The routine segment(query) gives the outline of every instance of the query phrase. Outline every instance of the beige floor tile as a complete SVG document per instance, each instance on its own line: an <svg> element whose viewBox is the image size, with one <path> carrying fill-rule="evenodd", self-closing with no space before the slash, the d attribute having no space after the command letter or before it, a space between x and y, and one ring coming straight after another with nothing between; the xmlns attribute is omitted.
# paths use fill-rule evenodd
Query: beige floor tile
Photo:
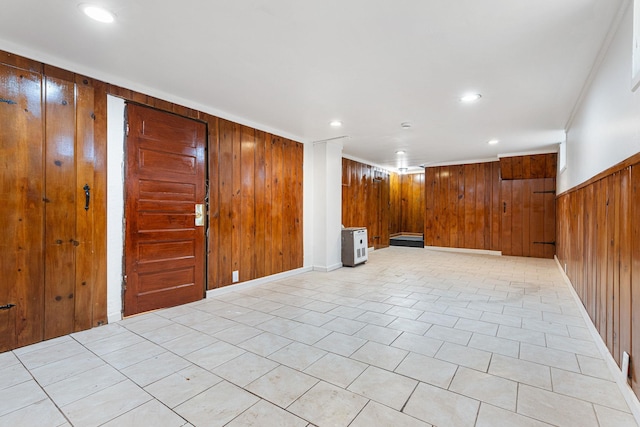
<svg viewBox="0 0 640 427"><path fill-rule="evenodd" d="M586 327L585 323L582 317L546 312L543 312L543 320L544 320L556 323L561 323L569 326Z"/></svg>
<svg viewBox="0 0 640 427"><path fill-rule="evenodd" d="M601 358L595 358L578 354L577 357L581 372L586 375L607 380L613 380L611 373L605 361Z"/></svg>
<svg viewBox="0 0 640 427"><path fill-rule="evenodd" d="M129 331L119 334L111 336L85 344L86 348L98 355L102 356L115 351L120 350L145 341L145 339L140 336Z"/></svg>
<svg viewBox="0 0 640 427"><path fill-rule="evenodd" d="M553 335L547 335L547 347L592 357L600 358L600 352L593 342Z"/></svg>
<svg viewBox="0 0 640 427"><path fill-rule="evenodd" d="M120 322L120 324L130 331L140 335L163 327L173 325L172 321L153 313L146 313L140 315L128 318Z"/></svg>
<svg viewBox="0 0 640 427"><path fill-rule="evenodd" d="M574 372L580 372L576 355L575 354L559 350L533 345L526 343L522 343L520 347L520 359L529 361Z"/></svg>
<svg viewBox="0 0 640 427"><path fill-rule="evenodd" d="M61 408L73 425L82 426L95 426L100 425L117 417L149 401L152 397L131 381L126 380L81 399L80 399Z"/></svg>
<svg viewBox="0 0 640 427"><path fill-rule="evenodd" d="M167 376L172 374L189 366L190 362L170 352L166 352L125 368L120 371L140 386L144 387Z"/></svg>
<svg viewBox="0 0 640 427"><path fill-rule="evenodd" d="M325 313L337 307L339 305L328 302L323 301L319 301L315 300L317 301L313 301L310 303L305 305L304 308L308 310L311 310L322 313Z"/></svg>
<svg viewBox="0 0 640 427"><path fill-rule="evenodd" d="M630 413L621 411L598 405L594 405L596 414L600 427L638 427L638 424L635 419Z"/></svg>
<svg viewBox="0 0 640 427"><path fill-rule="evenodd" d="M238 344L239 347L264 357L269 355L294 342L291 340L269 332L264 332L257 336Z"/></svg>
<svg viewBox="0 0 640 427"><path fill-rule="evenodd" d="M351 335L363 328L367 324L363 322L340 317L339 317L326 323L322 327L331 331L343 333L349 335Z"/></svg>
<svg viewBox="0 0 640 427"><path fill-rule="evenodd" d="M142 426L167 427L180 427L185 425L187 421L156 400L152 400L135 408L125 413L103 425L105 427L135 427Z"/></svg>
<svg viewBox="0 0 640 427"><path fill-rule="evenodd" d="M450 383L455 374L458 367L457 365L418 354L414 353L410 353L395 370L395 372L420 381L444 388L448 388Z"/></svg>
<svg viewBox="0 0 640 427"><path fill-rule="evenodd" d="M387 327L418 335L423 335L432 325L432 324L410 319L398 318L389 324Z"/></svg>
<svg viewBox="0 0 640 427"><path fill-rule="evenodd" d="M325 382L320 382L294 402L287 410L305 419L318 426L346 426L353 420L367 403L367 399L354 393L349 392Z"/></svg>
<svg viewBox="0 0 640 427"><path fill-rule="evenodd" d="M368 342L350 356L351 358L365 363L389 370L394 370L407 354L407 351L373 342Z"/></svg>
<svg viewBox="0 0 640 427"><path fill-rule="evenodd" d="M515 412L516 408L517 392L517 383L503 378L474 370L460 367L457 371L449 388L449 390L504 409Z"/></svg>
<svg viewBox="0 0 640 427"><path fill-rule="evenodd" d="M360 338L376 342L382 344L388 345L392 343L402 332L397 330L383 327L375 325L367 325L354 334L354 336Z"/></svg>
<svg viewBox="0 0 640 427"><path fill-rule="evenodd" d="M294 342L268 356L270 359L298 370L302 371L319 359L328 353L323 350L305 344Z"/></svg>
<svg viewBox="0 0 640 427"><path fill-rule="evenodd" d="M504 306L503 314L507 315L520 317L524 320L525 319L531 319L542 320L543 315L542 311L538 310L528 309L508 306Z"/></svg>
<svg viewBox="0 0 640 427"><path fill-rule="evenodd" d="M384 327L388 325L392 322L398 318L393 315L385 314L369 311L368 311L359 316L354 320L364 322L371 325L375 325Z"/></svg>
<svg viewBox="0 0 640 427"><path fill-rule="evenodd" d="M104 365L104 361L95 355L87 351L85 351L67 358L50 363L31 370L31 373L41 386L46 386L97 367Z"/></svg>
<svg viewBox="0 0 640 427"><path fill-rule="evenodd" d="M150 341L158 344L175 339L190 333L194 330L184 325L176 323L172 323L166 326L147 332L140 334Z"/></svg>
<svg viewBox="0 0 640 427"><path fill-rule="evenodd" d="M409 400L403 412L431 424L436 426L459 427L470 427L474 426L480 402L478 401L428 384L420 383Z"/></svg>
<svg viewBox="0 0 640 427"><path fill-rule="evenodd" d="M238 386L243 387L270 371L279 366L279 364L264 357L259 356L252 353L245 353L217 367L212 370L213 373Z"/></svg>
<svg viewBox="0 0 640 427"><path fill-rule="evenodd" d="M314 344L314 346L330 352L338 354L346 357L350 356L368 342L366 340L337 332L332 332L331 334Z"/></svg>
<svg viewBox="0 0 640 427"><path fill-rule="evenodd" d="M297 327L301 325L301 322L276 317L272 319L255 326L265 331L270 332L277 335L280 335Z"/></svg>
<svg viewBox="0 0 640 427"><path fill-rule="evenodd" d="M190 366L149 385L144 389L150 394L170 408L173 408L222 381L221 378L197 366Z"/></svg>
<svg viewBox="0 0 640 427"><path fill-rule="evenodd" d="M569 336L569 332L567 326L563 324L543 320L524 318L522 322L522 328L524 329L546 333L563 336Z"/></svg>
<svg viewBox="0 0 640 427"><path fill-rule="evenodd" d="M299 307L288 306L284 306L280 308L269 313L275 316L290 319L294 319L299 316L301 316L308 313L309 311L308 309L304 309Z"/></svg>
<svg viewBox="0 0 640 427"><path fill-rule="evenodd" d="M280 366L249 384L245 389L283 408L287 408L293 402L317 383L317 379L285 366Z"/></svg>
<svg viewBox="0 0 640 427"><path fill-rule="evenodd" d="M314 326L322 326L329 322L329 321L334 320L337 316L326 315L328 314L317 312L312 311L296 318L295 320L302 323Z"/></svg>
<svg viewBox="0 0 640 427"><path fill-rule="evenodd" d="M415 320L433 324L435 326L442 326L452 328L456 323L460 319L456 316L452 316L436 312L425 307L421 305L420 309L425 309L425 313ZM449 307L445 305L444 311ZM418 304L415 305L418 306Z"/></svg>
<svg viewBox="0 0 640 427"><path fill-rule="evenodd" d="M566 371L560 369L552 368L551 370L553 387L554 392L581 399L604 406L623 411L630 411L616 383L614 382Z"/></svg>
<svg viewBox="0 0 640 427"><path fill-rule="evenodd" d="M417 335L405 332L393 342L391 346L433 357L443 345L444 341L433 338Z"/></svg>
<svg viewBox="0 0 640 427"><path fill-rule="evenodd" d="M464 307L449 307L444 314L445 314L462 318L474 320L479 320L483 312L479 310L472 309Z"/></svg>
<svg viewBox="0 0 640 427"><path fill-rule="evenodd" d="M251 312L235 317L233 321L249 326L256 326L269 320L275 318L275 316L259 311L251 311Z"/></svg>
<svg viewBox="0 0 640 427"><path fill-rule="evenodd" d="M64 406L97 392L112 386L126 379L124 375L109 365L104 364L98 367L67 378L63 380L44 387L47 393L50 397L59 407Z"/></svg>
<svg viewBox="0 0 640 427"><path fill-rule="evenodd" d="M500 325L498 330L497 337L514 340L523 343L527 343L535 345L544 346L546 345L545 334L542 332L534 331L526 329Z"/></svg>
<svg viewBox="0 0 640 427"><path fill-rule="evenodd" d="M14 349L12 353L20 358L28 353L35 352L47 348L56 346L60 344L73 342L75 345L75 340L69 335L63 336L48 340L39 342L31 345Z"/></svg>
<svg viewBox="0 0 640 427"><path fill-rule="evenodd" d="M567 325L568 332L569 330L569 335L571 338L592 341L593 339L590 332L586 327L568 326Z"/></svg>
<svg viewBox="0 0 640 427"><path fill-rule="evenodd" d="M469 341L472 336L472 333L467 331L436 325L433 325L425 334L424 336L462 345L467 345Z"/></svg>
<svg viewBox="0 0 640 427"><path fill-rule="evenodd" d="M188 326L193 329L212 336L217 333L232 327L241 325L241 324L230 319L218 316L210 315L208 319L201 322L197 322L186 326Z"/></svg>
<svg viewBox="0 0 640 427"><path fill-rule="evenodd" d="M35 381L28 381L0 390L0 416L23 408L47 399L47 396Z"/></svg>
<svg viewBox="0 0 640 427"><path fill-rule="evenodd" d="M27 369L32 370L39 367L66 359L73 356L81 355L90 356L91 354L80 344L73 340L67 340L54 345L48 346L24 353L14 352Z"/></svg>
<svg viewBox="0 0 640 427"><path fill-rule="evenodd" d="M308 423L304 420L262 399L230 422L226 427L258 427L267 426L290 427L305 427Z"/></svg>
<svg viewBox="0 0 640 427"><path fill-rule="evenodd" d="M469 342L468 346L474 348L486 351L493 353L511 357L518 357L519 353L520 344L519 342L507 339L489 336L482 334L474 333Z"/></svg>
<svg viewBox="0 0 640 427"><path fill-rule="evenodd" d="M475 333L486 334L484 335L495 336L497 333L498 327L499 325L493 323L485 322L479 320L475 320L460 318L458 322L455 324L454 328Z"/></svg>
<svg viewBox="0 0 640 427"><path fill-rule="evenodd" d="M85 344L92 341L96 341L128 331L128 330L119 324L119 322L115 322L117 323L112 323L87 330L71 334L71 337L80 343Z"/></svg>
<svg viewBox="0 0 640 427"><path fill-rule="evenodd" d="M227 328L212 335L215 337L215 338L228 343L236 345L240 343L263 333L263 331L259 329L245 325L237 324L237 325Z"/></svg>
<svg viewBox="0 0 640 427"><path fill-rule="evenodd" d="M315 377L343 388L347 388L368 366L367 364L360 362L332 353L328 353L323 357L304 370L304 372Z"/></svg>
<svg viewBox="0 0 640 427"><path fill-rule="evenodd" d="M522 324L522 318L515 316L508 315L488 312L484 312L481 317L480 320L491 323L507 326L519 328Z"/></svg>
<svg viewBox="0 0 640 427"><path fill-rule="evenodd" d="M218 341L218 340L207 334L198 331L194 331L175 339L162 343L162 347L180 356L184 356L188 354L208 346Z"/></svg>
<svg viewBox="0 0 640 427"><path fill-rule="evenodd" d="M166 352L166 349L155 343L148 341L143 341L126 348L115 351L102 356L103 360L112 366L117 369L122 369L163 353Z"/></svg>
<svg viewBox="0 0 640 427"><path fill-rule="evenodd" d="M487 371L491 358L492 354L485 351L450 343L444 343L437 353L434 357L438 359L480 371L485 372Z"/></svg>
<svg viewBox="0 0 640 427"><path fill-rule="evenodd" d="M6 351L8 352L0 353L0 369L4 369L8 367L20 364L20 361L12 351Z"/></svg>
<svg viewBox="0 0 640 427"><path fill-rule="evenodd" d="M543 421L553 425L564 426L597 427L598 423L593 407L590 403L580 400L537 388L521 384L519 387L517 408L517 412L523 415Z"/></svg>
<svg viewBox="0 0 640 427"><path fill-rule="evenodd" d="M385 312L385 314L402 318L413 320L417 319L424 314L424 311L422 310L406 307L401 307L395 306Z"/></svg>
<svg viewBox="0 0 640 427"><path fill-rule="evenodd" d="M373 401L369 401L362 411L358 415L348 427L430 427L431 425Z"/></svg>
<svg viewBox="0 0 640 427"><path fill-rule="evenodd" d="M15 427L23 427L34 426L43 427L50 426L57 427L66 424L66 420L57 407L49 399L44 399L4 415L0 416L0 426Z"/></svg>
<svg viewBox="0 0 640 427"><path fill-rule="evenodd" d="M2 381L0 381L0 390L8 388L24 382L32 380L32 376L28 370L18 361L19 363L0 368L0 378L2 378ZM13 353L5 353L11 355Z"/></svg>
<svg viewBox="0 0 640 427"><path fill-rule="evenodd" d="M538 420L521 415L514 412L505 410L485 403L481 403L480 409L475 427L550 427L551 425Z"/></svg>
<svg viewBox="0 0 640 427"><path fill-rule="evenodd" d="M220 365L239 356L245 352L243 349L221 341L220 341L193 352L186 355L185 358L195 364L207 370L211 370Z"/></svg>
<svg viewBox="0 0 640 427"><path fill-rule="evenodd" d="M348 390L400 411L403 407L419 382L417 381L376 367L370 366L347 388Z"/></svg>
<svg viewBox="0 0 640 427"><path fill-rule="evenodd" d="M219 383L178 406L173 410L178 414L195 426L223 426L235 418L247 409L259 401L257 397L250 393L226 381L223 381Z"/></svg>
<svg viewBox="0 0 640 427"><path fill-rule="evenodd" d="M491 361L488 372L490 374L495 375L518 382L550 390L552 389L551 382L550 367L522 360L494 354Z"/></svg>
<svg viewBox="0 0 640 427"><path fill-rule="evenodd" d="M294 329L291 330L284 333L283 336L303 344L312 345L314 344L331 333L329 330L315 326L303 324Z"/></svg>

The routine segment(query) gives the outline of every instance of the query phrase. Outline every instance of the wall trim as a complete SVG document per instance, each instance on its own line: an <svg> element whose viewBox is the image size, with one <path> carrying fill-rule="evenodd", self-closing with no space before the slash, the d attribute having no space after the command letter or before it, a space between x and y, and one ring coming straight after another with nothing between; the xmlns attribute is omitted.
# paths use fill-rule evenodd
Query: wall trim
<svg viewBox="0 0 640 427"><path fill-rule="evenodd" d="M286 278L298 275L307 272L312 271L312 267L304 267L283 272L263 277L243 282L209 290L206 291L205 299L211 298L217 296L254 287L263 284Z"/></svg>
<svg viewBox="0 0 640 427"><path fill-rule="evenodd" d="M558 143L553 144L553 147L543 149L526 151L522 152L504 153L498 154L498 159L512 157L516 157L536 155L543 154L551 154L558 153L558 144L563 141L558 141Z"/></svg>
<svg viewBox="0 0 640 427"><path fill-rule="evenodd" d="M444 247L432 246L426 246L423 248L430 250L448 252L468 253L473 254L480 254L496 256L502 256L502 251L486 250L479 249L457 248Z"/></svg>
<svg viewBox="0 0 640 427"><path fill-rule="evenodd" d="M605 344L588 314L569 278L564 271L557 256L554 256L554 259L563 279L575 301L579 311L595 343L621 392L633 415L637 423L640 424L640 402L625 378Z"/></svg>
<svg viewBox="0 0 640 427"><path fill-rule="evenodd" d="M629 167L640 163L640 152L612 166L597 174L591 178L586 181L571 188L557 195L556 198L558 198L579 190L592 184L608 176L621 171Z"/></svg>
<svg viewBox="0 0 640 427"><path fill-rule="evenodd" d="M330 272L338 269L343 267L343 265L341 262L339 263L328 266L313 266L313 271L326 272Z"/></svg>

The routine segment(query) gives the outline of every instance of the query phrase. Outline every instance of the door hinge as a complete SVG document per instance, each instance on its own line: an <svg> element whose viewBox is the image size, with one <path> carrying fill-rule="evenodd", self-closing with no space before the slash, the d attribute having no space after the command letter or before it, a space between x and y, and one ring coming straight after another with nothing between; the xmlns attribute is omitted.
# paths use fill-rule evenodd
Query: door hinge
<svg viewBox="0 0 640 427"><path fill-rule="evenodd" d="M15 304L8 304L0 306L0 310L7 310L12 308L15 307Z"/></svg>

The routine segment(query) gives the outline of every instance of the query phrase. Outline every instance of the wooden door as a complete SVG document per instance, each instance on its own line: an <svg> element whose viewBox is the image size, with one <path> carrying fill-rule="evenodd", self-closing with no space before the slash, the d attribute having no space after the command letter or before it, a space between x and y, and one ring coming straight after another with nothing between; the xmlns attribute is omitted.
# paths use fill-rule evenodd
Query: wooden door
<svg viewBox="0 0 640 427"><path fill-rule="evenodd" d="M43 245L44 234L43 169L43 124L41 92L42 83L40 74L0 64L0 214L3 237L0 241L0 352L43 340L44 288Z"/></svg>
<svg viewBox="0 0 640 427"><path fill-rule="evenodd" d="M536 257L541 258L552 258L555 254L555 178L541 178L539 179L501 180L501 199L502 223L501 250L504 255Z"/></svg>
<svg viewBox="0 0 640 427"><path fill-rule="evenodd" d="M178 305L202 299L204 294L205 262L205 217L200 223L196 214L196 205L205 203L205 159L206 125L200 122L129 103L127 107L128 133L126 138L125 211L126 222L125 243L125 285L124 312L126 316L159 308Z"/></svg>

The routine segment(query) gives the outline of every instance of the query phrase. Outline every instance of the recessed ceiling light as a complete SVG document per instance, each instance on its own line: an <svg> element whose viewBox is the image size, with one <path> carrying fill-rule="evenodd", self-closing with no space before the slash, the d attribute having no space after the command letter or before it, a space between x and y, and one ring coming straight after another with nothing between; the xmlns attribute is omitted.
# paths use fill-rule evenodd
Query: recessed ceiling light
<svg viewBox="0 0 640 427"><path fill-rule="evenodd" d="M331 127L341 127L343 125L342 121L338 120L333 120L329 123Z"/></svg>
<svg viewBox="0 0 640 427"><path fill-rule="evenodd" d="M495 145L499 143L499 140L495 139L492 139L487 142L490 145Z"/></svg>
<svg viewBox="0 0 640 427"><path fill-rule="evenodd" d="M474 102L478 100L482 97L482 95L478 93L472 93L464 95L460 99L460 101L464 103L470 103Z"/></svg>
<svg viewBox="0 0 640 427"><path fill-rule="evenodd" d="M79 6L82 11L89 17L97 21L104 23L112 23L115 19L115 15L109 11L101 7L89 4L80 4Z"/></svg>
<svg viewBox="0 0 640 427"><path fill-rule="evenodd" d="M395 152L397 153L395 154L401 155L405 154L405 151L403 150L399 150Z"/></svg>
<svg viewBox="0 0 640 427"><path fill-rule="evenodd" d="M403 129L408 129L412 127L412 124L409 122L404 122L400 124Z"/></svg>
<svg viewBox="0 0 640 427"><path fill-rule="evenodd" d="M403 167L402 167L398 169L401 174L403 174L407 173L408 169L409 168Z"/></svg>

